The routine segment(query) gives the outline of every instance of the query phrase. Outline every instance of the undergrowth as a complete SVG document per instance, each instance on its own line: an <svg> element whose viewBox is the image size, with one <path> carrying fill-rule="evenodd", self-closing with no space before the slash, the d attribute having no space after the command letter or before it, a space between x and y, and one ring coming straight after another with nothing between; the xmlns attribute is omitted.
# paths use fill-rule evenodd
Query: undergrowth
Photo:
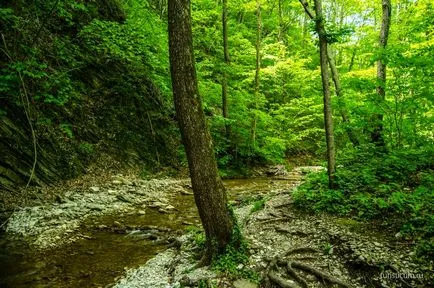
<svg viewBox="0 0 434 288"><path fill-rule="evenodd" d="M249 247L248 243L243 236L239 225L235 220L235 222L230 243L226 246L225 251L221 254L216 256L211 263L211 269L219 274L232 279L244 278L259 283L260 279L259 274L248 267L249 261ZM202 250L206 248L206 239L203 230L195 226L190 226L185 229L192 237L192 239L195 245ZM234 218L232 207L228 207Z"/></svg>
<svg viewBox="0 0 434 288"><path fill-rule="evenodd" d="M264 209L265 205L265 204L267 200L266 198L262 198L258 200L254 202L253 201L253 206L250 211L250 213L253 213L261 210Z"/></svg>
<svg viewBox="0 0 434 288"><path fill-rule="evenodd" d="M314 212L324 212L341 216L349 216L363 220L369 220L376 219L394 229L399 229L401 236L409 240L416 240L417 244L416 251L419 257L434 258L434 214L434 182L433 151L431 147L427 149L394 151L386 154L372 150L355 150L349 151L340 157L340 162L336 174L337 188L332 190L328 188L327 172L309 174L306 181L294 192L293 196L296 206Z"/></svg>
<svg viewBox="0 0 434 288"><path fill-rule="evenodd" d="M239 278L244 278L249 279L255 282L259 282L260 278L259 274L252 270L247 267L249 260L249 247L248 243L244 238L238 223L235 223L232 236L231 241L227 246L225 252L217 257L211 264L213 270L224 275L234 279Z"/></svg>

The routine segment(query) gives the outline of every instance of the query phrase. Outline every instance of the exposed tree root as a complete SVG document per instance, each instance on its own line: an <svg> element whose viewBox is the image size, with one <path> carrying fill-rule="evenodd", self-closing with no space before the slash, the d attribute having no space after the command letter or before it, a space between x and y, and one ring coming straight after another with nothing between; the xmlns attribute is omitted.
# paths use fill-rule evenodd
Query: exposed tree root
<svg viewBox="0 0 434 288"><path fill-rule="evenodd" d="M303 270L312 274L321 279L333 284L337 284L343 287L349 288L350 286L347 284L338 279L319 270L309 265L296 261L291 261L287 263L289 266Z"/></svg>
<svg viewBox="0 0 434 288"><path fill-rule="evenodd" d="M318 253L319 251L311 247L302 246L300 247L296 247L286 251L282 257L274 257L266 258L269 264L265 272L266 277L267 276L268 280L279 286L283 288L308 288L308 284L306 280L302 278L298 272L294 268L304 271L316 277L320 280L325 283L336 284L342 287L346 288L350 288L350 285L316 268L293 259L287 259L287 257L293 254L298 253ZM297 285L292 283L278 275L277 276L276 269L278 266L282 266L286 268L286 272L294 281L298 283ZM310 256L309 259L313 259Z"/></svg>
<svg viewBox="0 0 434 288"><path fill-rule="evenodd" d="M286 216L285 217L273 218L270 219L266 218L268 219L263 219L259 218L256 220L261 221L261 224L276 222L283 221L289 221L293 219L294 219L294 217Z"/></svg>
<svg viewBox="0 0 434 288"><path fill-rule="evenodd" d="M309 260L312 261L316 259L316 257L309 256L306 256L302 257L294 257L293 260L300 261L305 261Z"/></svg>
<svg viewBox="0 0 434 288"><path fill-rule="evenodd" d="M295 281L299 283L302 288L308 288L308 285L306 281L298 275L294 269L292 268L291 263L292 262L288 262L287 265L286 269L288 273Z"/></svg>
<svg viewBox="0 0 434 288"><path fill-rule="evenodd" d="M293 235L300 236L307 236L312 233L308 233L301 231L291 231L291 230L280 227L274 227L274 228L277 232L286 233Z"/></svg>
<svg viewBox="0 0 434 288"><path fill-rule="evenodd" d="M293 203L293 201L292 201L285 203L276 205L271 208L277 209L292 205Z"/></svg>
<svg viewBox="0 0 434 288"><path fill-rule="evenodd" d="M271 281L277 285L283 288L300 288L298 285L294 284L283 278L277 275L278 274L273 271L269 271L267 276L270 280Z"/></svg>
<svg viewBox="0 0 434 288"><path fill-rule="evenodd" d="M285 251L284 257L286 257L296 253L318 253L320 252L316 249L311 247L305 246L300 246L291 249L286 252Z"/></svg>

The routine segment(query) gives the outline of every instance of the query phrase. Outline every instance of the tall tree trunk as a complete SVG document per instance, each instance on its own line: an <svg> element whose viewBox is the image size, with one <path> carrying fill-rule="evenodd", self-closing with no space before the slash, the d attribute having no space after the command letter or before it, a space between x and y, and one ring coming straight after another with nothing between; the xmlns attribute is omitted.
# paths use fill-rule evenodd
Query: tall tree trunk
<svg viewBox="0 0 434 288"><path fill-rule="evenodd" d="M227 70L229 66L230 62L229 52L228 45L228 39L227 16L227 0L223 0L222 7L222 25L223 39L224 59L225 65L223 73L222 86L222 111L224 119L229 119L227 92L228 88L228 81ZM225 124L226 136L228 139L230 138L231 130L230 126L226 121Z"/></svg>
<svg viewBox="0 0 434 288"><path fill-rule="evenodd" d="M261 9L260 0L256 0L256 7L257 5L256 14L257 19L256 42L255 46L256 52L256 60L255 79L254 102L255 112L253 116L252 133L252 145L255 146L256 139L257 119L256 111L258 108L258 104L260 93L259 89L260 87L260 66L261 58L260 54L261 42L262 24L261 17Z"/></svg>
<svg viewBox="0 0 434 288"><path fill-rule="evenodd" d="M308 21L309 23L308 19L308 15L305 14L303 18L302 35L302 47L305 52L307 47L308 41L307 39L308 35Z"/></svg>
<svg viewBox="0 0 434 288"><path fill-rule="evenodd" d="M350 63L348 68L348 72L351 72L353 68L356 54L357 50L355 47L352 52L352 57L351 55Z"/></svg>
<svg viewBox="0 0 434 288"><path fill-rule="evenodd" d="M345 126L345 130L350 140L354 146L358 146L359 142L356 136L353 131L349 126L348 128L349 120L347 113L346 115L345 107L343 107L342 87L340 81L339 73L336 66L331 47L329 46L328 45L327 54L328 60L332 74L332 79L334 83L336 96L337 96L339 112L341 114L342 120Z"/></svg>
<svg viewBox="0 0 434 288"><path fill-rule="evenodd" d="M192 40L190 0L168 0L169 42L170 62L173 93L177 116L182 138L186 151L195 200L206 236L207 250L207 262L211 260L214 256L224 251L231 238L233 226L233 219L227 207L226 192L218 173L211 137L207 125L198 88L194 59Z"/></svg>
<svg viewBox="0 0 434 288"><path fill-rule="evenodd" d="M386 63L384 57L385 49L387 45L390 27L391 15L391 0L382 0L382 21L379 40L379 47L381 50L381 56L377 63L377 82L378 82L376 90L377 90L377 100L380 106L385 100L386 90ZM378 113L374 115L374 126L373 130L371 134L371 139L374 144L379 147L385 147L385 143L383 133L383 113Z"/></svg>
<svg viewBox="0 0 434 288"><path fill-rule="evenodd" d="M333 125L332 114L331 99L329 83L327 49L327 42L322 11L322 5L321 0L315 0L314 2L316 15L315 20L316 24L316 28L319 38L321 71L323 91L324 107L325 132L326 136L327 152L328 167L329 187L332 188L334 187L335 162L335 151L334 138Z"/></svg>
<svg viewBox="0 0 434 288"><path fill-rule="evenodd" d="M282 7L282 1L284 0L278 0L278 9L279 25L278 36L278 40L281 42L283 42L283 24Z"/></svg>

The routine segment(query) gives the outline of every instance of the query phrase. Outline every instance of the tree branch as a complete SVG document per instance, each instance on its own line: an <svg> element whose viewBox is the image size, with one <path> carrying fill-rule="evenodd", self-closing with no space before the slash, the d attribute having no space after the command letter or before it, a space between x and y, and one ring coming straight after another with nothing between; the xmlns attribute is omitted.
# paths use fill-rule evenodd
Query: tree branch
<svg viewBox="0 0 434 288"><path fill-rule="evenodd" d="M314 13L308 6L308 4L306 0L299 0L299 1L302 5L307 15L313 20L316 18Z"/></svg>

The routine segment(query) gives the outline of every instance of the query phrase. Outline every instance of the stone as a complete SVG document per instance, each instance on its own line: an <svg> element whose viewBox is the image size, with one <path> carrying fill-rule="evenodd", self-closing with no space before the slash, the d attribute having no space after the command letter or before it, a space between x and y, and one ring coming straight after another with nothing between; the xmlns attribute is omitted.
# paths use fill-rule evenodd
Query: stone
<svg viewBox="0 0 434 288"><path fill-rule="evenodd" d="M128 186L133 186L133 182L129 180L125 179L122 179L121 183Z"/></svg>
<svg viewBox="0 0 434 288"><path fill-rule="evenodd" d="M90 190L93 192L99 192L100 191L100 187L94 186L89 188L91 189Z"/></svg>
<svg viewBox="0 0 434 288"><path fill-rule="evenodd" d="M57 194L55 197L57 203L62 204L64 204L68 202L67 198L66 198L62 196Z"/></svg>
<svg viewBox="0 0 434 288"><path fill-rule="evenodd" d="M116 198L121 201L123 202L130 203L131 203L131 200L127 199L124 195L117 195Z"/></svg>
<svg viewBox="0 0 434 288"><path fill-rule="evenodd" d="M233 287L236 288L257 288L258 286L258 285L248 280L244 279L239 279L234 282L233 283Z"/></svg>

